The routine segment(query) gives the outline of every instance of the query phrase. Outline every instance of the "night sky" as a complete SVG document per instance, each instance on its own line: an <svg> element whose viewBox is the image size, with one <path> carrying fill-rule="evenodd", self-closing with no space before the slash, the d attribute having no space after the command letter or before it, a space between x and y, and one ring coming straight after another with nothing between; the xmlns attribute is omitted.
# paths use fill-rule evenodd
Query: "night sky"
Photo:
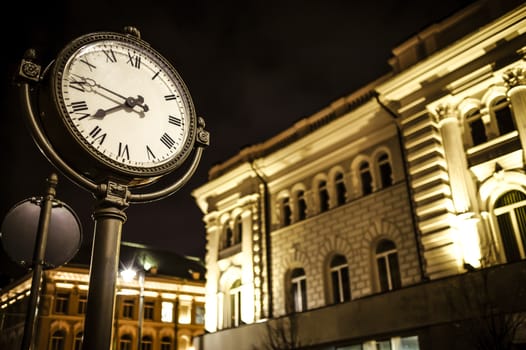
<svg viewBox="0 0 526 350"><path fill-rule="evenodd" d="M36 48L42 64L47 65L64 45L80 35L98 31L121 32L124 26L134 25L141 31L142 37L173 64L189 88L198 114L205 119L211 142L193 178L183 189L169 197L153 203L133 204L126 211L128 219L123 228L122 239L188 255L205 257L205 229L201 213L190 194L192 190L206 182L209 168L233 156L245 146L262 142L341 97L389 72L388 60L392 49L422 29L473 2L464 0L402 1L379 0L375 1L223 1L110 1L15 2L10 13L4 9L2 63L3 84L1 109L0 152L2 171L0 214L2 219L14 205L30 197L43 195L46 187L46 178L55 171L38 149L25 126L18 101L17 89L11 84L13 72L27 48ZM92 195L59 173L57 198L70 206L81 220L84 240L90 243L93 233L92 209L94 204ZM170 183L168 178L160 184Z"/></svg>

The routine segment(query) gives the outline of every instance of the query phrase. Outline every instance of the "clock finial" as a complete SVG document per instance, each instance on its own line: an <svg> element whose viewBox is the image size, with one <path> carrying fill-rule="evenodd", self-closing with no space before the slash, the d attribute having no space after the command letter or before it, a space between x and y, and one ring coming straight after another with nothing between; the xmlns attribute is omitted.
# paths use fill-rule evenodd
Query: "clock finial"
<svg viewBox="0 0 526 350"><path fill-rule="evenodd" d="M124 28L124 32L125 34L135 36L136 38L141 39L141 35L139 30L135 27L131 26L125 26Z"/></svg>

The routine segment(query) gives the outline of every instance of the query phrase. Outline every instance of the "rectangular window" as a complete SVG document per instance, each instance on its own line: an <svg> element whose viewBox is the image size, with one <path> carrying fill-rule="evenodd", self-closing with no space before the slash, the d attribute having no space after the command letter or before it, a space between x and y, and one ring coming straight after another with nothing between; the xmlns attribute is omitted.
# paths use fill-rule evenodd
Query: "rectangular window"
<svg viewBox="0 0 526 350"><path fill-rule="evenodd" d="M86 313L87 305L87 295L85 294L80 294L79 296L77 309L77 313L80 314L84 314Z"/></svg>
<svg viewBox="0 0 526 350"><path fill-rule="evenodd" d="M361 344L356 344L341 346L336 347L336 350L420 350L418 340L418 336L412 336L408 337L395 337L388 339L376 340L372 340L365 342Z"/></svg>
<svg viewBox="0 0 526 350"><path fill-rule="evenodd" d="M144 303L144 319L147 320L154 320L154 305L155 305L153 301L148 301Z"/></svg>
<svg viewBox="0 0 526 350"><path fill-rule="evenodd" d="M161 317L161 321L169 323L173 322L173 316L174 306L173 302L169 302L163 301L162 304Z"/></svg>
<svg viewBox="0 0 526 350"><path fill-rule="evenodd" d="M387 340L381 340L376 342L376 346L377 350L392 350L391 346L391 342L388 338Z"/></svg>
<svg viewBox="0 0 526 350"><path fill-rule="evenodd" d="M180 301L179 308L178 322L182 324L190 324L191 320L191 302L189 301Z"/></svg>
<svg viewBox="0 0 526 350"><path fill-rule="evenodd" d="M198 324L204 324L205 309L204 305L197 305L195 309L195 323Z"/></svg>
<svg viewBox="0 0 526 350"><path fill-rule="evenodd" d="M420 350L419 346L418 337L416 336L412 336L410 337L404 337L400 338L400 349L407 350Z"/></svg>
<svg viewBox="0 0 526 350"><path fill-rule="evenodd" d="M125 318L129 318L129 319L133 318L134 314L134 309L135 301L132 299L125 299L123 302L122 317Z"/></svg>
<svg viewBox="0 0 526 350"><path fill-rule="evenodd" d="M353 345L348 345L341 347L336 347L336 350L361 350L363 349L361 344L357 344Z"/></svg>
<svg viewBox="0 0 526 350"><path fill-rule="evenodd" d="M67 314L69 302L69 293L57 293L55 297L55 305L54 312L58 314Z"/></svg>

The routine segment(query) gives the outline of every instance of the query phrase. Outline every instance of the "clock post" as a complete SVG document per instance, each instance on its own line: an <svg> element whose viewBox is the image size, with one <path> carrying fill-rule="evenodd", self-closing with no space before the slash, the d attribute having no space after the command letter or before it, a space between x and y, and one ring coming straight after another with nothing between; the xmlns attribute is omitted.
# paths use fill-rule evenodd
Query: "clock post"
<svg viewBox="0 0 526 350"><path fill-rule="evenodd" d="M48 160L74 183L93 194L96 200L93 215L95 223L91 258L88 300L85 324L83 350L111 349L122 228L127 218L124 211L130 204L156 201L171 195L185 185L196 171L204 150L209 144L209 134L201 117L196 117L194 106L186 86L177 72L166 59L140 38L137 28L125 27L124 34L109 32L91 33L77 38L65 46L54 61L45 69L35 62L35 50L28 50L19 67L18 78L22 109L34 141ZM145 187L164 178L176 170L182 170L176 179L161 189L146 193Z"/></svg>

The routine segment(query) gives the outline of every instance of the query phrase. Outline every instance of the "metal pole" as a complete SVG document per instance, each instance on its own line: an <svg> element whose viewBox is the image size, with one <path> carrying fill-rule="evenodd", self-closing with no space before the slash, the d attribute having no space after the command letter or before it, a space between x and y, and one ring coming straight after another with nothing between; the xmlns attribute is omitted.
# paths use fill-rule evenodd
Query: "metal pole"
<svg viewBox="0 0 526 350"><path fill-rule="evenodd" d="M145 276L145 272L143 267L140 268L138 279L140 288L139 301L138 327L137 346L137 350L141 350L142 332L143 327L144 309L144 290Z"/></svg>
<svg viewBox="0 0 526 350"><path fill-rule="evenodd" d="M38 305L40 297L41 280L42 278L48 232L52 208L56 193L56 187L58 183L58 176L53 172L47 180L48 184L46 195L42 200L41 207L32 263L33 271L31 288L28 306L26 314L26 321L24 327L24 331L21 350L31 350L33 343L36 327L36 322L38 314Z"/></svg>
<svg viewBox="0 0 526 350"><path fill-rule="evenodd" d="M103 202L102 205L95 209L93 216L95 221L95 229L92 252L88 300L83 345L83 350L109 350L111 347L116 294L116 288L122 226L126 219L124 211L114 206L105 207Z"/></svg>

